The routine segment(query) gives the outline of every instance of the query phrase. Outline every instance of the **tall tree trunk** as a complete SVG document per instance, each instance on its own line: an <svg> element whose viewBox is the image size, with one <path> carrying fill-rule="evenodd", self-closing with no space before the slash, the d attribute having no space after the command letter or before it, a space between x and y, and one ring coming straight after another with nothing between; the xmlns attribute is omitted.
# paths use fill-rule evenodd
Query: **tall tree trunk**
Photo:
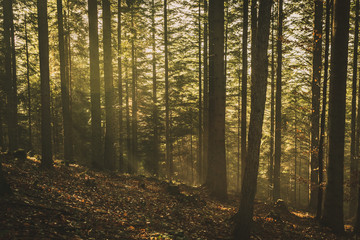
<svg viewBox="0 0 360 240"><path fill-rule="evenodd" d="M156 39L155 37L156 33L155 16L155 12L156 8L154 0L152 0L152 54L152 66L153 74L152 78L153 82L153 116L154 120L153 139L154 137L153 145L154 143L153 150L153 157L152 155L153 161L152 160L153 170L153 174L158 175L159 173L160 148L159 145L159 133L158 129L159 119L158 114L159 116L157 102L158 102L157 97L157 81L156 60Z"/></svg>
<svg viewBox="0 0 360 240"><path fill-rule="evenodd" d="M49 65L49 48L48 31L47 8L47 0L37 0L38 21L39 43L40 65L41 96L41 134L42 156L41 163L42 167L47 168L51 168L53 165L52 153L51 128L50 98L50 88Z"/></svg>
<svg viewBox="0 0 360 240"><path fill-rule="evenodd" d="M270 26L272 0L261 0L259 6L259 11L258 28L255 45L254 60L255 65L253 65L254 71L251 88L251 108L248 138L248 149L246 158L245 175L243 176L242 187L240 198L240 203L239 210L235 218L235 224L234 239L250 239L250 234L254 205L254 201L257 185L257 179L259 163L260 146L262 134L262 129L265 106L267 84L268 66L268 60L267 55Z"/></svg>
<svg viewBox="0 0 360 240"><path fill-rule="evenodd" d="M121 29L122 25L121 16L122 7L121 4L122 0L118 0L118 26L117 24L118 30L118 44L117 48L118 52L117 51L118 57L118 85L119 117L119 167L120 171L125 172L124 170L124 166L123 147L124 149L123 142L123 134L124 136L123 127L123 90L122 69L122 47L121 36L122 32Z"/></svg>
<svg viewBox="0 0 360 240"><path fill-rule="evenodd" d="M323 177L323 171L324 147L325 129L327 97L328 69L329 49L330 23L330 16L331 2L330 0L326 0L326 11L325 40L324 71L323 92L322 105L321 116L321 120L320 133L318 158L319 164L319 186L317 204L316 218L319 219L321 218L322 210L323 188L322 189Z"/></svg>
<svg viewBox="0 0 360 240"><path fill-rule="evenodd" d="M131 161L132 166L131 171L134 173L136 173L138 169L137 148L137 61L135 45L136 38L135 19L135 11L135 7L133 4L131 7L131 27L133 34L131 38L132 63L132 139L132 145L131 143L132 149L132 163Z"/></svg>
<svg viewBox="0 0 360 240"><path fill-rule="evenodd" d="M298 143L298 137L297 120L297 97L295 94L295 99L294 104L295 102L294 113L294 204L296 207L297 203L296 201L297 185L297 165Z"/></svg>
<svg viewBox="0 0 360 240"><path fill-rule="evenodd" d="M168 15L167 10L167 0L164 0L164 37L165 59L165 115L166 113L165 120L165 127L166 149L166 161L168 173L168 178L171 180L173 172L173 164L171 156L170 135L170 115L169 96L169 92L168 61L168 23L167 19Z"/></svg>
<svg viewBox="0 0 360 240"><path fill-rule="evenodd" d="M198 140L198 166L199 182L201 182L201 177L203 174L202 172L203 168L202 149L203 145L202 140L203 142L203 136L202 138L203 133L202 124L203 124L202 119L203 110L202 109L202 61L202 54L201 56L202 48L202 44L201 46L202 41L201 22L201 0L199 0L198 3L198 32L199 30L198 37L198 60L199 70L198 68L199 80L198 84L199 90L199 103L198 101L199 106L199 110L198 115L199 113L198 130L198 135L199 133Z"/></svg>
<svg viewBox="0 0 360 240"><path fill-rule="evenodd" d="M256 36L258 25L258 17L257 0L252 0L251 3L251 65L253 66L256 64L255 61L255 54ZM246 111L244 116L243 117L242 123L245 127L244 129L242 126L242 139L241 137L242 144L242 148L241 152L242 156L242 162L241 173L242 179L245 174L246 160L246 129ZM255 79L255 71L253 67L252 66L251 71L251 79ZM246 88L246 93L244 96L243 94L243 99L246 103L247 104L247 90ZM247 112L246 108L242 107L243 112L245 109Z"/></svg>
<svg viewBox="0 0 360 240"><path fill-rule="evenodd" d="M4 175L4 173L2 169L2 162L0 158L0 197L5 196L3 195L11 194L12 192L12 191Z"/></svg>
<svg viewBox="0 0 360 240"><path fill-rule="evenodd" d="M103 37L104 59L104 71L105 93L105 100L106 122L105 144L104 159L104 165L105 169L111 170L115 170L115 150L114 146L115 140L115 130L116 128L114 112L114 92L113 79L112 56L111 33L111 19L110 0L103 0Z"/></svg>
<svg viewBox="0 0 360 240"><path fill-rule="evenodd" d="M358 60L358 43L359 39L358 37L359 25L358 21L359 15L359 0L356 0L355 19L354 43L353 68L352 99L351 122L351 138L350 157L351 161L350 166L350 197L349 212L349 216L351 217L355 216L355 213L357 205L358 170L358 162L356 152L356 106L357 82Z"/></svg>
<svg viewBox="0 0 360 240"><path fill-rule="evenodd" d="M127 144L126 142L127 148L127 171L128 173L132 173L133 172L132 167L132 163L133 159L132 152L131 147L132 149L131 142L131 135L130 116L130 112L129 101L130 97L129 90L129 84L128 71L127 67L125 69L125 84L126 98L125 102L126 112L126 133L127 139L126 137ZM127 66L127 61L124 65Z"/></svg>
<svg viewBox="0 0 360 240"><path fill-rule="evenodd" d="M275 138L275 151L274 174L274 185L273 200L275 201L280 198L280 176L281 172L280 168L281 156L281 138L282 122L282 118L281 114L282 112L281 108L282 100L282 52L283 30L283 0L278 0L278 17L277 42L277 60L276 83L276 107Z"/></svg>
<svg viewBox="0 0 360 240"><path fill-rule="evenodd" d="M343 215L343 196L344 164L344 148L345 126L346 87L348 52L349 26L349 20L350 0L334 0L333 3L334 14L332 26L333 26L332 32L331 65L329 105L329 149L328 178L327 186L325 194L324 209L322 221L335 232L344 232Z"/></svg>
<svg viewBox="0 0 360 240"><path fill-rule="evenodd" d="M5 75L6 81L5 86L7 97L7 112L8 120L7 118L8 128L9 150L11 152L16 150L18 146L17 119L17 97L16 74L16 66L15 49L14 30L13 17L12 0L3 0L4 26L4 31L5 53Z"/></svg>
<svg viewBox="0 0 360 240"><path fill-rule="evenodd" d="M70 106L69 91L69 83L67 82L65 68L65 53L64 36L63 17L63 13L62 0L57 0L57 8L58 30L59 48L60 62L60 66L61 88L61 94L62 106L63 118L64 140L64 158L66 165L73 161L73 152L72 135L70 132L72 131L71 122Z"/></svg>
<svg viewBox="0 0 360 240"><path fill-rule="evenodd" d="M309 209L314 212L316 209L319 185L318 176L318 169L319 165L318 158L319 131L320 102L320 87L322 64L322 24L323 0L316 0L314 4L315 11L314 16L313 43L313 52L312 87L312 100L311 123L311 185L310 202Z"/></svg>
<svg viewBox="0 0 360 240"><path fill-rule="evenodd" d="M225 99L226 91L226 87L224 71L224 0L209 0L209 38L210 42L209 67L209 119L208 166L208 172L209 180L208 185L213 196L219 199L223 200L227 198L226 158L225 149L225 108L226 104Z"/></svg>
<svg viewBox="0 0 360 240"><path fill-rule="evenodd" d="M31 107L31 94L30 75L30 67L28 41L27 19L27 15L25 14L24 24L25 30L25 44L26 64L26 70L27 90L27 101L28 113L27 111L28 117L28 137L29 141L28 148L31 152L33 147L32 144L32 125L31 112L32 114Z"/></svg>
<svg viewBox="0 0 360 240"><path fill-rule="evenodd" d="M273 195L274 179L273 181L274 169L274 147L275 119L275 51L274 30L274 22L275 16L272 16L271 21L271 100L270 105L271 103L270 122L270 152L269 175L270 197L271 199ZM273 11L273 15L275 15L275 12Z"/></svg>
<svg viewBox="0 0 360 240"><path fill-rule="evenodd" d="M242 72L241 103L241 163L242 169L241 176L245 176L244 175L246 156L246 148L247 140L246 142L247 124L247 82L248 74L247 76L248 66L248 49L247 51L248 43L248 16L249 2L248 0L244 0L243 5L243 25L242 48ZM252 13L252 26L252 31L256 31L253 28L256 24L253 18L256 13ZM252 40L253 42L254 33L256 32L252 32ZM238 176L237 184L239 184L239 178ZM255 1L253 0L252 5Z"/></svg>
<svg viewBox="0 0 360 240"><path fill-rule="evenodd" d="M90 45L89 49L90 53L90 81L91 103L91 126L92 132L91 143L92 155L91 164L93 168L98 169L102 169L104 166L103 162L102 145L101 115L100 90L100 81L99 58L99 48L98 25L97 4L97 0L88 0L89 29L89 41Z"/></svg>
<svg viewBox="0 0 360 240"><path fill-rule="evenodd" d="M209 121L208 117L209 111L209 90L208 67L208 4L207 0L204 0L204 47L203 58L204 74L204 78L203 101L203 165L202 175L201 178L200 183L204 183L206 179L206 175L208 163L208 141L209 131L208 127Z"/></svg>

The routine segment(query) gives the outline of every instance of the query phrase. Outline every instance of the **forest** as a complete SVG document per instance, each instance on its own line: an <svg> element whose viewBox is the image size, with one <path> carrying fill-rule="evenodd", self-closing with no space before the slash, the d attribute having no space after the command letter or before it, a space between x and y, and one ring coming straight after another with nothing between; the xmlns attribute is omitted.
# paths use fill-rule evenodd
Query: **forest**
<svg viewBox="0 0 360 240"><path fill-rule="evenodd" d="M359 31L359 0L198 0L194 1L180 0L0 0L0 207L0 239L337 239L357 238L360 231L359 161L360 157L360 90L358 57Z"/></svg>

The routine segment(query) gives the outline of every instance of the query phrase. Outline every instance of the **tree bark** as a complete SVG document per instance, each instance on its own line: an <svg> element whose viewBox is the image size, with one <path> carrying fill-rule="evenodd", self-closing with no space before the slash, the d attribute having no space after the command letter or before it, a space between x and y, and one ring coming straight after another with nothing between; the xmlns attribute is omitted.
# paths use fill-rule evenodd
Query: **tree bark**
<svg viewBox="0 0 360 240"><path fill-rule="evenodd" d="M276 111L275 115L276 119L275 126L275 148L274 171L274 184L273 201L275 201L281 197L280 191L281 159L281 145L282 131L281 133L282 127L282 112L281 108L282 100L282 52L283 30L283 0L278 0L278 18L277 41L276 39L277 47L277 58L276 81Z"/></svg>
<svg viewBox="0 0 360 240"><path fill-rule="evenodd" d="M170 115L169 96L169 92L168 61L168 23L167 19L168 15L167 10L167 0L164 0L164 32L165 64L165 115L166 113L165 120L165 127L166 149L166 161L168 174L168 178L171 180L173 172L173 163L171 158L170 133Z"/></svg>
<svg viewBox="0 0 360 240"><path fill-rule="evenodd" d="M209 111L209 90L208 67L208 13L208 4L207 0L204 0L204 49L203 58L204 74L204 78L203 101L203 155L203 168L200 183L204 183L207 177L206 176L207 169L208 163L208 143L209 129L208 130L209 121L208 117Z"/></svg>
<svg viewBox="0 0 360 240"><path fill-rule="evenodd" d="M102 150L102 142L101 119L100 89L100 81L99 58L99 48L98 25L97 4L97 0L88 0L89 31L89 41L90 45L89 49L90 53L90 82L91 104L91 128L92 132L91 143L92 155L91 164L93 168L97 169L101 169L104 167Z"/></svg>
<svg viewBox="0 0 360 240"><path fill-rule="evenodd" d="M310 202L309 209L314 212L316 209L318 193L319 186L318 173L319 164L318 159L319 130L320 103L320 84L321 80L322 60L322 24L323 0L316 0L314 6L315 10L314 17L313 42L313 58L312 81L312 100L311 123L311 185Z"/></svg>
<svg viewBox="0 0 360 240"><path fill-rule="evenodd" d="M64 158L66 165L73 161L73 151L72 128L72 124L70 109L69 83L67 82L65 68L65 53L64 36L63 17L63 13L62 0L57 0L57 8L58 30L59 47L60 65L61 91L62 108L63 116L64 143Z"/></svg>
<svg viewBox="0 0 360 240"><path fill-rule="evenodd" d="M118 0L118 23L117 27L118 33L118 44L117 48L118 60L118 85L119 117L119 160L119 169L121 172L125 172L124 169L124 165L123 148L124 148L123 144L124 140L123 135L124 135L123 126L123 90L122 69L122 48L121 33L122 35L121 26L122 28L121 13L122 9L121 0Z"/></svg>
<svg viewBox="0 0 360 240"><path fill-rule="evenodd" d="M242 189L240 197L240 203L239 210L235 218L235 224L234 239L250 239L251 226L254 206L254 201L257 185L257 179L259 163L260 146L262 134L262 129L265 106L267 84L268 66L268 60L267 55L270 26L272 0L261 0L259 6L259 13L258 28L256 36L254 59L254 78L252 79L251 92L251 108L248 138L248 149L246 159L245 174L242 183Z"/></svg>
<svg viewBox="0 0 360 240"><path fill-rule="evenodd" d="M30 67L28 42L28 38L27 19L27 14L25 14L24 24L25 30L25 44L26 64L26 70L27 90L27 101L28 113L27 111L28 119L28 137L29 141L28 148L31 152L33 148L32 139L32 122L31 115L32 111L31 106L31 94L30 75Z"/></svg>
<svg viewBox="0 0 360 240"><path fill-rule="evenodd" d="M37 0L38 20L39 43L40 65L41 103L41 134L42 156L41 163L42 167L47 168L51 168L53 165L52 152L51 129L50 97L50 88L49 65L49 48L48 31L47 8L47 0Z"/></svg>
<svg viewBox="0 0 360 240"><path fill-rule="evenodd" d="M345 116L346 96L346 84L347 72L348 50L349 28L349 20L350 0L333 0L334 15L332 25L333 26L332 33L331 63L330 64L331 73L330 78L329 113L329 149L328 178L327 186L325 194L324 206L324 210L322 219L323 223L336 232L344 232L343 211L343 201L344 159Z"/></svg>
<svg viewBox="0 0 360 240"><path fill-rule="evenodd" d="M270 105L271 103L270 122L270 152L269 175L270 197L271 199L273 195L274 179L273 181L274 171L274 147L275 119L275 51L274 30L274 21L275 17L273 16L272 15L271 24L271 100Z"/></svg>
<svg viewBox="0 0 360 240"><path fill-rule="evenodd" d="M202 100L202 54L201 56L202 48L202 44L201 23L201 0L199 0L198 3L198 32L199 30L198 37L198 64L199 68L198 71L199 79L198 83L199 93L198 91L199 96L199 100L198 104L199 108L198 117L199 115L198 128L198 157L197 162L198 160L198 168L199 182L201 182L201 176L204 174L202 173L203 167L202 151L203 145L203 136L202 138L203 132L202 125L203 123L202 118L203 114L202 105L203 107Z"/></svg>
<svg viewBox="0 0 360 240"><path fill-rule="evenodd" d="M356 151L356 118L357 84L358 60L358 43L359 39L358 37L359 25L358 21L359 15L359 0L356 0L355 13L355 20L354 43L353 63L352 90L351 125L351 136L350 157L351 161L350 166L350 192L349 215L350 217L354 217L355 215L357 205L358 183L358 161Z"/></svg>
<svg viewBox="0 0 360 240"><path fill-rule="evenodd" d="M4 25L5 59L5 77L6 81L5 86L7 101L7 120L8 130L9 148L9 152L13 152L17 149L18 145L17 120L17 98L16 75L16 66L15 49L14 30L13 17L12 0L3 0Z"/></svg>
<svg viewBox="0 0 360 240"><path fill-rule="evenodd" d="M110 0L103 0L103 37L104 59L104 71L105 93L105 101L106 123L105 143L104 160L104 165L105 169L110 170L115 170L115 146L114 148L116 128L114 112L114 92L113 79L112 56L111 33L111 19Z"/></svg>
<svg viewBox="0 0 360 240"><path fill-rule="evenodd" d="M317 207L316 218L319 219L321 218L322 210L323 190L322 186L323 180L323 171L324 147L325 129L327 97L328 73L329 46L330 24L330 11L331 5L330 0L326 0L326 12L325 35L325 40L324 71L323 92L322 105L321 116L321 120L320 133L318 158L319 164L319 186L317 203Z"/></svg>
<svg viewBox="0 0 360 240"><path fill-rule="evenodd" d="M208 182L208 186L213 196L221 200L227 199L226 161L225 148L225 103L226 87L224 69L224 0L209 0L209 38L210 42L209 67L209 119L208 166L208 174L210 182Z"/></svg>
<svg viewBox="0 0 360 240"><path fill-rule="evenodd" d="M246 148L247 140L246 142L247 124L247 80L248 74L247 76L248 66L248 53L247 49L248 45L248 14L249 2L248 0L244 0L243 5L243 25L242 48L242 74L241 97L241 156L242 176L244 176L244 170L246 158ZM254 22L252 22L252 30L254 32L253 26ZM237 185L239 182L239 178L238 176ZM256 34L253 32L252 37ZM253 17L253 12L252 15Z"/></svg>

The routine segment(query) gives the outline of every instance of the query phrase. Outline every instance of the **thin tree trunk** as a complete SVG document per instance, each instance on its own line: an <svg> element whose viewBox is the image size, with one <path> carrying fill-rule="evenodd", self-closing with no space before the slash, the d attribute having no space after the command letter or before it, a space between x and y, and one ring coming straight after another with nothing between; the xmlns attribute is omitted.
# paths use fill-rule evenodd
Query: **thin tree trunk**
<svg viewBox="0 0 360 240"><path fill-rule="evenodd" d="M136 37L135 21L134 10L135 6L133 4L131 7L131 28L133 32L133 34L131 38L132 64L132 139L131 137L132 142L131 146L132 154L131 171L132 173L136 173L138 169L137 148L137 61L135 45Z"/></svg>
<svg viewBox="0 0 360 240"><path fill-rule="evenodd" d="M257 4L257 0L252 0L251 3L251 66L255 65L255 55L256 35L258 26L258 15ZM245 112L245 117L243 114L242 119L242 123L245 127L244 129L242 126L242 139L241 137L242 145L242 151L241 149L242 159L241 173L242 179L245 174L246 162L246 150L247 152L246 145L246 135L246 113L248 112ZM251 79L255 79L255 74L253 66L251 69ZM246 101L246 105L247 105L247 85L246 88L246 94L244 95L243 96L243 100ZM246 110L246 106L242 107L242 111L248 110Z"/></svg>
<svg viewBox="0 0 360 240"><path fill-rule="evenodd" d="M168 68L168 27L167 16L168 18L167 11L167 0L164 0L164 37L165 59L165 115L166 113L165 120L165 127L166 149L166 159L168 174L168 178L171 180L173 172L173 165L171 157L170 138L170 120L169 116L170 116L169 95L169 89Z"/></svg>
<svg viewBox="0 0 360 240"><path fill-rule="evenodd" d="M251 108L248 138L248 149L246 158L245 175L243 176L242 187L240 198L240 204L238 212L235 218L235 224L234 239L249 239L251 230L255 196L257 187L257 179L259 163L260 147L265 106L268 71L268 60L267 56L270 27L271 10L272 2L271 0L262 0L259 5L259 11L258 30L255 43L253 64L254 72L251 88Z"/></svg>
<svg viewBox="0 0 360 240"><path fill-rule="evenodd" d="M98 28L97 1L98 0L88 0L89 29L89 41L90 45L89 49L90 53L90 82L91 104L91 128L92 132L91 143L92 155L91 164L93 168L97 169L101 169L105 166L103 165L102 142L101 117L100 90L100 81L99 58L99 51Z"/></svg>
<svg viewBox="0 0 360 240"><path fill-rule="evenodd" d="M123 148L124 148L123 143L123 90L122 69L122 50L121 33L122 33L121 29L122 25L121 16L122 7L121 4L122 0L118 0L118 26L117 24L118 30L118 44L117 48L118 60L118 85L119 117L119 166L119 170L125 173L124 169L124 165Z"/></svg>
<svg viewBox="0 0 360 240"><path fill-rule="evenodd" d="M157 97L157 81L156 60L156 41L155 37L156 33L155 16L155 11L156 9L154 0L152 0L152 54L152 66L153 74L152 78L153 82L153 109L154 127L153 132L154 130L153 136L154 140L153 145L154 143L153 152L154 150L152 163L153 165L153 173L157 176L159 173L160 148L159 145L159 134L158 127L159 123L158 114L159 116L157 102L158 102Z"/></svg>
<svg viewBox="0 0 360 240"><path fill-rule="evenodd" d="M27 91L27 97L28 97L27 101L28 107L28 135L29 143L28 147L31 152L33 147L32 144L32 131L31 106L31 94L30 75L30 64L29 59L28 40L27 20L27 16L25 13L24 25L25 23L25 41L26 61L26 69Z"/></svg>
<svg viewBox="0 0 360 240"><path fill-rule="evenodd" d="M270 105L271 103L270 124L270 155L269 178L270 198L274 197L273 196L273 192L274 182L273 178L274 172L274 147L275 119L275 50L274 31L275 27L274 26L274 22L275 16L273 16L272 15L271 24L271 100ZM275 15L275 13L273 10L274 14Z"/></svg>
<svg viewBox="0 0 360 240"><path fill-rule="evenodd" d="M316 0L314 4L315 11L314 16L313 43L313 67L312 72L312 100L311 123L311 184L310 203L309 208L312 212L316 210L317 201L319 185L318 176L318 169L319 165L318 158L319 131L320 102L320 87L322 64L322 24L323 0Z"/></svg>
<svg viewBox="0 0 360 240"><path fill-rule="evenodd" d="M357 82L358 60L358 43L359 39L358 37L359 25L358 21L359 11L359 0L356 0L355 19L354 43L353 68L352 99L351 122L351 136L350 157L351 161L350 166L350 195L349 212L349 216L351 217L355 216L356 206L357 208L358 172L358 162L356 152L356 106Z"/></svg>
<svg viewBox="0 0 360 240"><path fill-rule="evenodd" d="M16 69L15 48L13 18L12 0L3 0L4 26L4 31L5 53L5 77L6 81L5 86L6 86L7 102L7 117L9 146L9 150L11 153L16 150L18 146L17 125L17 115L16 78Z"/></svg>
<svg viewBox="0 0 360 240"><path fill-rule="evenodd" d="M294 117L294 133L295 131L294 138L294 204L296 207L297 203L296 201L297 185L297 155L298 151L297 150L298 140L297 117L297 97L295 94L295 100Z"/></svg>
<svg viewBox="0 0 360 240"><path fill-rule="evenodd" d="M334 0L333 5L334 13L332 34L331 63L329 106L329 150L328 179L324 203L324 210L322 219L323 223L329 227L335 232L344 232L343 215L343 201L344 159L345 118L346 94L347 63L348 57L349 22L350 0Z"/></svg>
<svg viewBox="0 0 360 240"><path fill-rule="evenodd" d="M246 139L247 127L247 83L248 73L247 75L248 67L248 49L247 51L248 45L248 20L249 2L248 0L244 0L243 5L243 25L242 48L242 74L241 97L241 153L241 163L242 169L241 176L244 176L245 163L246 159L246 147L247 143ZM253 21L253 16L257 13L252 13L252 30L254 31L253 27L254 22ZM254 33L256 32L252 32L252 40L253 42ZM239 176L236 184L239 184ZM253 0L252 3L256 1Z"/></svg>
<svg viewBox="0 0 360 240"><path fill-rule="evenodd" d="M206 179L206 175L208 163L208 144L209 128L208 130L209 121L208 117L209 111L209 90L208 67L208 4L207 0L204 0L204 50L203 57L204 75L204 79L203 102L203 165L202 176L200 176L200 184L204 183Z"/></svg>
<svg viewBox="0 0 360 240"><path fill-rule="evenodd" d="M125 79L126 87L125 85L126 97L126 104L125 102L126 110L126 129L127 135L126 133L127 139L127 171L128 173L132 173L133 172L132 168L132 164L133 160L132 152L131 147L132 149L131 142L131 132L130 119L130 115L129 98L130 100L129 91L129 84L128 71L127 67L125 69ZM127 65L126 64L124 65L127 66Z"/></svg>
<svg viewBox="0 0 360 240"><path fill-rule="evenodd" d="M203 115L202 104L202 56L201 54L202 50L201 39L202 41L201 22L201 0L199 0L198 3L198 19L199 17L198 26L198 32L199 30L198 37L198 60L199 70L198 68L199 80L198 84L199 90L199 100L198 104L199 106L199 110L198 115L199 113L198 130L198 135L199 133L198 140L198 166L199 182L201 182L201 177L203 174L202 169L203 171L203 165L202 152L203 142L202 144L203 139L202 134L203 136L203 131L202 126L203 122L202 121L202 113Z"/></svg>
<svg viewBox="0 0 360 240"><path fill-rule="evenodd" d="M105 169L111 170L115 170L115 150L114 146L115 140L115 130L116 128L114 112L114 91L113 80L112 57L111 32L111 19L110 0L103 0L103 37L104 59L104 71L105 93L105 101L106 123L105 143L104 160L104 165Z"/></svg>
<svg viewBox="0 0 360 240"><path fill-rule="evenodd" d="M281 169L280 171L281 165L281 142L282 118L281 114L282 112L281 108L282 100L282 52L283 30L283 0L278 0L278 26L277 33L277 60L276 83L276 107L275 138L275 151L274 174L274 189L273 202L280 198L280 179Z"/></svg>
<svg viewBox="0 0 360 240"><path fill-rule="evenodd" d="M323 179L323 171L324 147L325 129L327 97L328 72L329 47L330 23L330 11L331 5L330 0L326 0L326 12L325 39L324 72L323 92L322 105L320 133L319 146L319 154L318 158L319 164L319 187L318 194L317 207L316 218L319 219L321 218L322 210L323 188L322 189Z"/></svg>
<svg viewBox="0 0 360 240"><path fill-rule="evenodd" d="M47 8L47 0L37 0L38 20L39 43L40 65L40 70L41 92L41 134L42 156L41 163L42 167L47 168L51 168L53 165L52 153L51 128L50 98L50 88L49 65L49 48L48 31Z"/></svg>

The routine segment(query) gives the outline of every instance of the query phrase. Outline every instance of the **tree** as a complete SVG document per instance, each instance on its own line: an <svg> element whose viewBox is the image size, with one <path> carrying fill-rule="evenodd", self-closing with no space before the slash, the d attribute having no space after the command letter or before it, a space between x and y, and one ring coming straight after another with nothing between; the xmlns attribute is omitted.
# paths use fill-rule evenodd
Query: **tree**
<svg viewBox="0 0 360 240"><path fill-rule="evenodd" d="M204 0L204 30L203 32L204 36L204 40L203 63L204 78L203 101L203 155L203 169L200 183L204 183L204 182L206 178L206 173L208 162L208 143L209 127L208 129L209 121L208 117L209 111L209 90L208 67L208 17L207 19L208 13L208 4L207 0Z"/></svg>
<svg viewBox="0 0 360 240"><path fill-rule="evenodd" d="M319 186L318 173L319 164L318 159L319 129L320 103L320 87L322 64L322 24L323 0L316 0L315 3L314 25L313 34L313 52L312 87L312 100L311 123L311 184L310 205L309 207L313 212L316 208Z"/></svg>
<svg viewBox="0 0 360 240"><path fill-rule="evenodd" d="M121 18L122 4L121 6L122 1L118 0L118 26L117 24L118 30L118 43L117 47L118 61L118 85L119 117L119 169L124 172L124 166L123 147L123 90L122 69L122 51L121 32L122 34L121 27L122 27Z"/></svg>
<svg viewBox="0 0 360 240"><path fill-rule="evenodd" d="M57 0L57 7L58 29L59 49L60 61L60 65L61 87L61 93L62 105L63 117L64 139L64 159L67 164L73 161L73 151L72 128L72 123L70 109L69 83L66 78L65 65L65 53L64 38L63 17L63 13L62 0Z"/></svg>
<svg viewBox="0 0 360 240"><path fill-rule="evenodd" d="M324 147L325 129L327 97L328 67L329 51L330 19L330 11L331 5L330 0L326 0L326 12L325 35L325 39L324 70L323 93L322 105L321 116L321 120L320 133L318 157L319 165L319 186L317 203L317 207L316 218L319 219L321 218L322 210L323 190L322 186L323 180L323 169Z"/></svg>
<svg viewBox="0 0 360 240"><path fill-rule="evenodd" d="M198 68L199 80L198 84L199 92L199 99L198 103L199 107L199 111L198 113L199 115L198 128L198 170L200 179L203 174L202 172L203 168L202 163L203 165L202 153L204 152L202 151L203 145L203 136L202 138L203 133L202 124L203 124L202 117L203 112L202 107L203 106L202 101L202 83L203 85L202 78L202 54L201 56L202 48L202 44L201 19L201 0L199 0L198 3L198 13L199 17L198 22L198 32L199 30L198 37L198 63L199 67Z"/></svg>
<svg viewBox="0 0 360 240"><path fill-rule="evenodd" d="M349 27L349 20L350 0L333 0L333 6L334 13L332 23L332 41L330 69L331 69L330 79L329 112L329 148L328 173L328 180L326 188L324 204L324 210L322 218L323 223L336 232L344 232L343 217L343 205L344 153L345 119L346 86L348 51Z"/></svg>
<svg viewBox="0 0 360 240"><path fill-rule="evenodd" d="M271 24L271 97L270 102L271 106L270 115L270 149L269 156L270 154L269 173L270 197L274 196L273 195L273 188L274 180L273 182L274 166L274 137L275 128L274 130L275 120L275 55L274 26L274 21L275 17L273 16L272 15Z"/></svg>
<svg viewBox="0 0 360 240"><path fill-rule="evenodd" d="M241 165L242 167L241 176L244 176L245 163L246 159L246 144L247 122L247 80L248 62L247 57L248 53L247 49L248 45L248 8L249 2L248 0L244 0L243 5L243 25L242 48L242 75L241 100L242 98L241 105ZM256 25L254 21L252 21L252 37L255 37L254 31L256 31L254 24ZM254 15L253 13L254 9L252 9L252 17ZM254 3L254 0L251 2Z"/></svg>
<svg viewBox="0 0 360 240"><path fill-rule="evenodd" d="M88 0L89 31L89 35L90 67L90 81L91 103L91 126L92 134L91 138L92 160L91 158L92 167L96 169L100 169L104 167L103 163L102 152L102 145L101 122L101 116L100 93L100 81L99 58L98 26L97 5L97 0Z"/></svg>
<svg viewBox="0 0 360 240"><path fill-rule="evenodd" d="M114 97L113 74L112 62L111 27L111 21L110 0L103 0L103 37L104 59L104 71L105 93L105 100L106 122L105 144L104 159L104 165L105 169L111 170L115 170L115 138L116 128L114 112Z"/></svg>
<svg viewBox="0 0 360 240"><path fill-rule="evenodd" d="M212 195L224 201L227 197L226 162L225 149L225 93L224 56L224 0L210 0L209 3L209 83L209 117L208 160L208 184Z"/></svg>
<svg viewBox="0 0 360 240"><path fill-rule="evenodd" d="M170 129L170 121L169 90L169 83L168 62L168 25L167 16L168 18L167 9L167 0L164 0L164 48L165 54L164 52L165 58L165 116L165 126L166 156L166 160L168 171L168 178L170 179L172 178L173 170L173 164L171 154L171 150Z"/></svg>
<svg viewBox="0 0 360 240"><path fill-rule="evenodd" d="M38 22L39 44L40 66L41 95L41 134L42 156L41 163L42 167L47 168L51 168L53 165L52 152L51 129L50 97L50 88L49 65L49 46L48 31L47 8L47 0L37 0Z"/></svg>
<svg viewBox="0 0 360 240"><path fill-rule="evenodd" d="M30 75L30 65L29 54L28 33L27 22L28 22L27 18L27 14L25 14L24 24L25 32L25 42L26 62L26 70L27 90L27 97L28 103L27 101L28 113L28 129L29 147L28 145L29 150L32 150L33 149L32 138L32 125L31 112L32 114L31 107L31 94Z"/></svg>
<svg viewBox="0 0 360 240"><path fill-rule="evenodd" d="M254 74L251 87L251 108L248 138L248 149L246 159L245 174L243 178L240 199L240 206L235 218L235 224L234 239L249 239L254 206L254 201L257 185L257 179L259 163L260 146L262 134L262 128L264 115L266 95L268 68L268 60L267 55L270 26L272 0L261 0L259 6L259 16L257 28L254 57Z"/></svg>
<svg viewBox="0 0 360 240"><path fill-rule="evenodd" d="M13 0L3 0L4 18L4 31L5 53L5 77L6 81L5 86L7 97L7 115L9 147L9 152L14 152L18 147L18 131L17 116L17 83L16 70L15 43L14 34L13 11Z"/></svg>
<svg viewBox="0 0 360 240"><path fill-rule="evenodd" d="M356 0L355 13L355 21L354 42L353 65L352 88L351 124L351 131L350 162L350 195L349 214L351 217L355 216L355 212L357 203L358 170L358 163L356 149L356 102L357 87L358 55L358 45L359 37L358 39L359 21L359 2L360 1Z"/></svg>
<svg viewBox="0 0 360 240"><path fill-rule="evenodd" d="M283 0L278 0L278 24L276 46L277 44L277 58L276 81L276 106L275 119L276 117L275 126L275 148L274 171L274 185L273 200L275 201L280 198L280 176L281 172L280 168L281 156L281 139L282 119L281 121L282 115L281 109L282 103L282 53L283 31Z"/></svg>

